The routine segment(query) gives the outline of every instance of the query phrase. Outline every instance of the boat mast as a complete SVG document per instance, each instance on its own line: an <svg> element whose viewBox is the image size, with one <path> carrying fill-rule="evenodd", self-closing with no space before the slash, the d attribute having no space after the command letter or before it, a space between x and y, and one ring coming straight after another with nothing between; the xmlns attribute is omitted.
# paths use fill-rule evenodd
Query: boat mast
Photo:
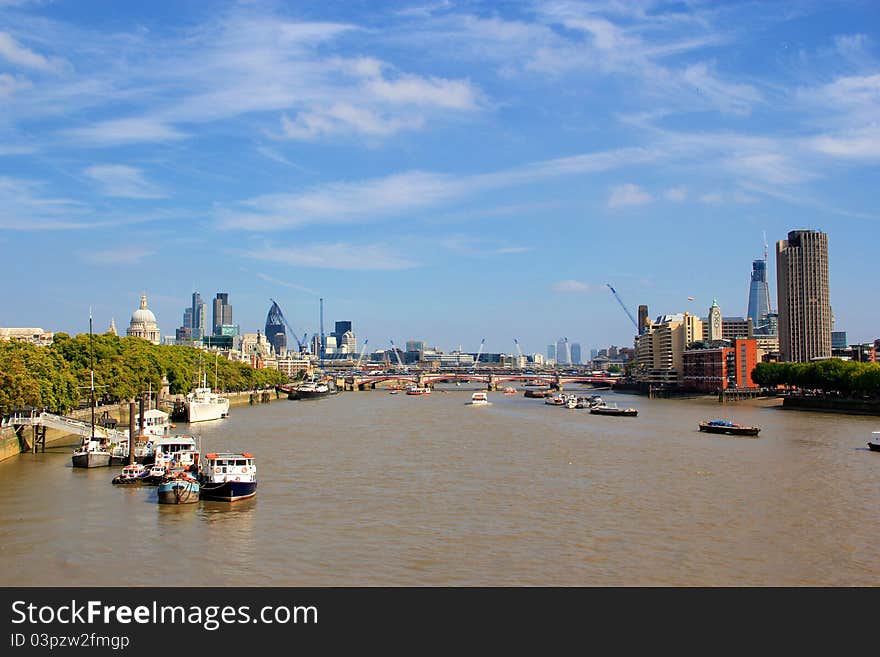
<svg viewBox="0 0 880 657"><path fill-rule="evenodd" d="M91 418L91 441L95 441L95 396L94 373L93 328L92 326L93 322L91 306L89 312L89 335L90 357L90 396Z"/></svg>
<svg viewBox="0 0 880 657"><path fill-rule="evenodd" d="M217 364L219 355L219 351L218 353L215 353L215 369L214 386L214 390L217 391Z"/></svg>

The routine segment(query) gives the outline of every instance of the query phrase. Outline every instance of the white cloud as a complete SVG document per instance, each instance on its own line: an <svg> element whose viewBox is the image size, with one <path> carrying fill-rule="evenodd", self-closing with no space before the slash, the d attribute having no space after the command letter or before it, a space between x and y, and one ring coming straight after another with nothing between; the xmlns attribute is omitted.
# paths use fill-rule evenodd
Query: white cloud
<svg viewBox="0 0 880 657"><path fill-rule="evenodd" d="M403 75L394 80L374 79L367 82L365 87L370 94L381 101L396 104L409 104L419 106L428 106L448 109L471 110L476 108L479 93L471 83L461 80L451 80L433 77L425 78L414 75Z"/></svg>
<svg viewBox="0 0 880 657"><path fill-rule="evenodd" d="M324 244L301 245L287 247L277 246L267 246L261 249L251 250L245 253L246 257L264 261L306 268L349 270L378 270L398 270L416 267L418 263L408 258L392 253L385 245L379 244L358 245L346 243L322 243Z"/></svg>
<svg viewBox="0 0 880 657"><path fill-rule="evenodd" d="M21 78L17 78L7 73L0 73L0 97L10 96L19 91L31 88L32 86L31 82L26 79Z"/></svg>
<svg viewBox="0 0 880 657"><path fill-rule="evenodd" d="M670 201L677 202L683 202L687 197L687 190L684 186L679 186L668 189L664 192L664 198Z"/></svg>
<svg viewBox="0 0 880 657"><path fill-rule="evenodd" d="M753 106L762 101L762 96L756 88L749 84L725 82L712 73L706 63L699 63L688 67L681 72L681 79L684 83L706 99L708 103L723 112L744 115L749 114Z"/></svg>
<svg viewBox="0 0 880 657"><path fill-rule="evenodd" d="M610 208L614 208L628 206L634 206L643 205L651 202L653 198L650 194L637 185L630 183L613 187L606 205Z"/></svg>
<svg viewBox="0 0 880 657"><path fill-rule="evenodd" d="M825 134L812 137L806 141L807 145L814 150L826 155L854 160L863 159L867 160L880 159L880 127L876 126L869 127L833 134Z"/></svg>
<svg viewBox="0 0 880 657"><path fill-rule="evenodd" d="M581 281L569 279L570 280L564 280L553 283L552 290L556 292L571 293L584 293L592 291L595 289L592 285Z"/></svg>
<svg viewBox="0 0 880 657"><path fill-rule="evenodd" d="M187 136L175 128L159 120L144 117L112 120L102 122L85 127L70 129L65 133L85 145L96 146L107 146L142 142L178 140Z"/></svg>
<svg viewBox="0 0 880 657"><path fill-rule="evenodd" d="M140 199L149 199L164 198L165 194L157 187L145 179L139 169L125 165L98 165L87 168L84 172L86 176L98 184L101 193L107 196Z"/></svg>
<svg viewBox="0 0 880 657"><path fill-rule="evenodd" d="M54 73L60 71L64 64L62 60L46 57L27 48L18 43L9 33L0 31L0 57L12 64L22 67L43 72Z"/></svg>
<svg viewBox="0 0 880 657"><path fill-rule="evenodd" d="M410 117L382 115L373 110L346 103L336 103L326 108L300 112L292 122L287 116L282 116L282 128L285 135L294 139L313 140L324 136L351 133L356 133L372 136L388 136L403 130L412 130L422 128L425 119L417 116Z"/></svg>
<svg viewBox="0 0 880 657"><path fill-rule="evenodd" d="M719 192L711 192L703 194L698 198L701 203L712 205L717 205L723 203L724 199L723 195Z"/></svg>

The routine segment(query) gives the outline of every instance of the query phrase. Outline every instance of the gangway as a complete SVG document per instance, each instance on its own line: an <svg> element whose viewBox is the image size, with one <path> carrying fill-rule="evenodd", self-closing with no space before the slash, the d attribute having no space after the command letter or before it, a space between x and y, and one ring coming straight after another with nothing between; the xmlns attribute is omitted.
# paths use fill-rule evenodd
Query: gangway
<svg viewBox="0 0 880 657"><path fill-rule="evenodd" d="M27 413L17 412L12 414L3 420L4 426L35 426L51 428L63 431L68 434L77 435L81 437L91 437L93 429L91 423L42 411L31 411ZM117 430L95 425L93 434L97 437L104 438L112 442L117 442L128 437L127 430Z"/></svg>

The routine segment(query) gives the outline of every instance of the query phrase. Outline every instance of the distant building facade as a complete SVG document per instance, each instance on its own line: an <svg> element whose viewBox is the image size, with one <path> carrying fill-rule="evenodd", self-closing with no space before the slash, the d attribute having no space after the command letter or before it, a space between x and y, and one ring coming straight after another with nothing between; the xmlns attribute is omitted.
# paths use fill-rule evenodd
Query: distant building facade
<svg viewBox="0 0 880 657"><path fill-rule="evenodd" d="M213 303L213 312L212 331L213 335L224 335L222 327L233 325L233 318L232 307L229 303L229 293L217 293Z"/></svg>
<svg viewBox="0 0 880 657"><path fill-rule="evenodd" d="M737 389L757 388L750 375L758 362L757 341L753 338L737 338L730 342L728 346L715 346L711 342L707 348L694 348L685 350L682 359L683 366L682 387L707 392L712 392L730 388Z"/></svg>
<svg viewBox="0 0 880 657"><path fill-rule="evenodd" d="M144 339L152 343L157 345L161 343L161 337L155 316L147 307L147 299L146 294L142 294L139 308L133 313L127 331L127 335Z"/></svg>
<svg viewBox="0 0 880 657"><path fill-rule="evenodd" d="M843 349L847 348L848 344L847 339L847 335L846 331L831 331L831 345L832 349Z"/></svg>

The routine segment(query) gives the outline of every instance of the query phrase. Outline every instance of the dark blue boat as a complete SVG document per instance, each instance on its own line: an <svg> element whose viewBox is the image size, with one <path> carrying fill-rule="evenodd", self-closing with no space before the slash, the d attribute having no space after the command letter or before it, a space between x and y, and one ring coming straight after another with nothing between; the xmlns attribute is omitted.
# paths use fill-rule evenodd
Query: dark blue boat
<svg viewBox="0 0 880 657"><path fill-rule="evenodd" d="M255 459L251 453L210 453L205 456L199 476L201 486L200 499L226 501L231 502L252 497L256 494L257 483Z"/></svg>

